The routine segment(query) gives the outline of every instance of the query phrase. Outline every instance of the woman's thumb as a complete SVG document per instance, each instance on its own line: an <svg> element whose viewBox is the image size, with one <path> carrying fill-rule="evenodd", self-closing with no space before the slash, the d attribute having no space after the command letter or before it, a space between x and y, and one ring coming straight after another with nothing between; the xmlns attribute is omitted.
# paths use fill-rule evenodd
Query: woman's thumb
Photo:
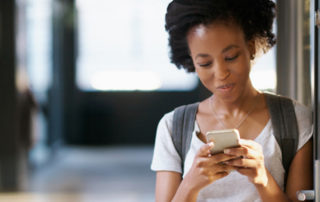
<svg viewBox="0 0 320 202"><path fill-rule="evenodd" d="M210 150L214 147L214 143L212 142L210 142L204 145L199 149L198 156L201 156L206 157L210 154Z"/></svg>

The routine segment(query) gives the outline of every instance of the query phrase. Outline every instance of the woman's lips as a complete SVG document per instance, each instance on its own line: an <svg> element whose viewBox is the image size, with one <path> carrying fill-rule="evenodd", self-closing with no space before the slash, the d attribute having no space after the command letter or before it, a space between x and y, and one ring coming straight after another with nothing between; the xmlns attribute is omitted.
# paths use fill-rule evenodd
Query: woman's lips
<svg viewBox="0 0 320 202"><path fill-rule="evenodd" d="M227 84L221 85L217 87L217 90L224 92L227 92L232 90L234 86L234 84L232 83Z"/></svg>

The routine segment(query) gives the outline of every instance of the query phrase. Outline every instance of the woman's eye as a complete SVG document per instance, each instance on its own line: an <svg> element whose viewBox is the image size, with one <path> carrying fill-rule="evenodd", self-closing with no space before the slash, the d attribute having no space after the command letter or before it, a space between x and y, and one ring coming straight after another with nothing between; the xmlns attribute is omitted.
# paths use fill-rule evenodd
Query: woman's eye
<svg viewBox="0 0 320 202"><path fill-rule="evenodd" d="M208 67L213 63L209 62L207 63L199 63L197 64L201 67Z"/></svg>
<svg viewBox="0 0 320 202"><path fill-rule="evenodd" d="M230 57L226 57L225 60L228 61L232 61L236 59L239 55L239 54L234 55L236 56Z"/></svg>

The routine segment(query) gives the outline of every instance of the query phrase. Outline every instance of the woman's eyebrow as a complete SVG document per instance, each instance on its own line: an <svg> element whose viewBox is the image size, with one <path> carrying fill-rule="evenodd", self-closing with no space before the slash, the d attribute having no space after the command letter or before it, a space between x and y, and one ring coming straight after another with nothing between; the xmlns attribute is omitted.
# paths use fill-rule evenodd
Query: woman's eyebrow
<svg viewBox="0 0 320 202"><path fill-rule="evenodd" d="M231 49L234 48L241 48L237 45L234 45L232 44L228 46L222 50L222 53L226 52ZM195 59L199 57L205 58L210 56L209 55L209 54L204 53L200 53L196 55Z"/></svg>
<svg viewBox="0 0 320 202"><path fill-rule="evenodd" d="M195 59L199 57L209 57L209 55L204 53L200 53L196 55Z"/></svg>
<svg viewBox="0 0 320 202"><path fill-rule="evenodd" d="M222 50L222 53L226 52L231 49L234 48L241 48L239 46L235 45L233 45L233 44L228 46Z"/></svg>

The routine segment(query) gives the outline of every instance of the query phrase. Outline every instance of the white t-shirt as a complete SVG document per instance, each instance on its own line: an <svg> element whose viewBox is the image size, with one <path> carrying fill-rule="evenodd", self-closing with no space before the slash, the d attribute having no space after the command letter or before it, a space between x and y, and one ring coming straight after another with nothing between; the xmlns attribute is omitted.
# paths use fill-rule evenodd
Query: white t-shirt
<svg viewBox="0 0 320 202"><path fill-rule="evenodd" d="M233 171L227 176L214 182L201 190L198 196L197 202L203 202L207 201L214 202L220 202L224 201L233 202L256 202L261 201L260 197L253 184L248 179L248 178L235 171ZM173 111L163 116L158 125L152 162L151 167L152 171L173 171L181 173L181 159L174 146L171 136L173 116ZM258 143L263 147L263 152L265 161L265 165L268 170L282 189L284 185L284 177L285 171L282 164L282 156L280 147L275 138L273 132L271 120L269 120L265 127L255 140ZM299 136L298 151L312 136L312 115L310 109L294 101L294 105L299 129ZM196 121L191 141L191 144L184 163L184 169L183 177L188 172L192 165L195 155L199 149L204 143L200 140L196 134L200 130Z"/></svg>

